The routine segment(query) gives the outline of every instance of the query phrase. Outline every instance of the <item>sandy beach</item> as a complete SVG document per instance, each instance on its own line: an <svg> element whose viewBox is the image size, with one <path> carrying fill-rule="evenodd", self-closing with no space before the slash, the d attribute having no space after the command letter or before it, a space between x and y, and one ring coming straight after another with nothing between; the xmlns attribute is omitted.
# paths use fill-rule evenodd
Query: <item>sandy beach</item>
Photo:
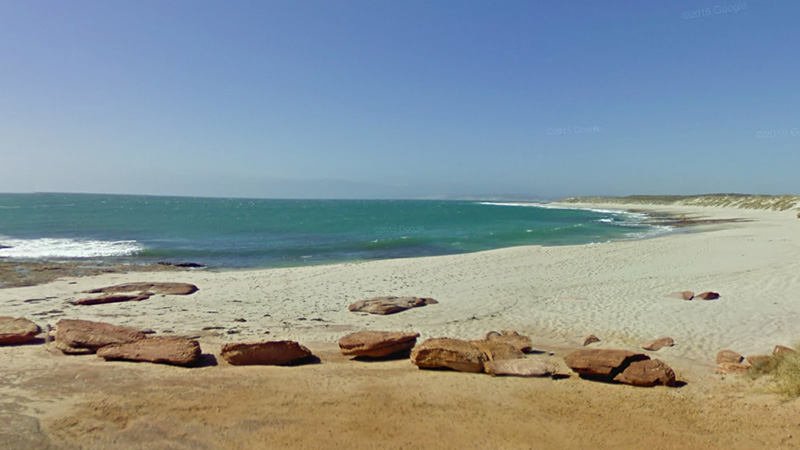
<svg viewBox="0 0 800 450"><path fill-rule="evenodd" d="M265 270L112 273L88 277L63 278L43 285L0 289L0 315L30 318L43 327L64 318L95 320L152 330L156 333L199 337L204 353L216 355L222 343L292 338L310 347L322 360L322 364L302 367L233 367L224 363L191 369L145 364L105 362L95 356L66 356L42 344L0 348L0 384L5 392L0 414L17 421L16 431L2 431L19 448L642 448L643 429L651 448L796 448L800 406L767 393L761 382L713 374L715 352L728 347L745 355L769 353L775 344L791 346L800 339L800 258L800 222L794 212L638 204L635 208L708 219L747 219L741 222L700 225L648 239L562 247L529 246L458 255ZM335 342L347 333L370 329L420 332L422 340L432 337L481 338L488 330L513 329L532 337L535 348L561 357L592 333L602 338L597 348L638 349L644 341L670 335L677 345L651 353L673 366L686 387L645 389L577 380L506 379L441 371L421 371L405 360L361 364L338 355ZM155 296L145 301L87 306L70 305L88 289L132 281L178 281L196 284L201 290L187 297ZM387 316L350 313L346 306L359 299L385 295L433 297L440 303ZM719 292L722 298L712 301L674 299L667 294L685 290ZM593 205L615 209L620 205Z"/></svg>

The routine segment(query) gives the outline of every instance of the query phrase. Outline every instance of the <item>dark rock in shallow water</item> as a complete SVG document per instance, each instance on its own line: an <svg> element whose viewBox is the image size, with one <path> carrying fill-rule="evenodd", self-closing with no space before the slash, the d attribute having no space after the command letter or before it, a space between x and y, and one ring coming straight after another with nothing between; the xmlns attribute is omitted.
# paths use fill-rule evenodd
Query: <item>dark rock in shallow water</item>
<svg viewBox="0 0 800 450"><path fill-rule="evenodd" d="M158 265L178 267L185 268L201 268L206 266L204 264L189 262L181 262L177 263L169 262L162 261L157 263Z"/></svg>
<svg viewBox="0 0 800 450"><path fill-rule="evenodd" d="M11 246L7 246L2 244L0 244L0 249L8 249L12 248Z"/></svg>

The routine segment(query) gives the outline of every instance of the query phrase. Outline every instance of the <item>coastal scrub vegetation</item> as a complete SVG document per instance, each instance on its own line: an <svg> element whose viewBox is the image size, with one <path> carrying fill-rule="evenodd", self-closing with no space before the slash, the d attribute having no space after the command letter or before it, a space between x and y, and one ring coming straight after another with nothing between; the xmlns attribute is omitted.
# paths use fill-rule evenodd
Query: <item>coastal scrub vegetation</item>
<svg viewBox="0 0 800 450"><path fill-rule="evenodd" d="M779 354L765 360L762 364L754 365L750 371L750 376L754 379L764 376L769 376L772 380L772 387L776 393L784 395L793 398L800 397L800 353L793 352L789 353ZM796 344L794 348L799 348Z"/></svg>
<svg viewBox="0 0 800 450"><path fill-rule="evenodd" d="M800 203L800 196L794 195L753 195L728 193L723 194L689 195L685 196L679 195L635 195L620 197L570 197L560 201L566 203L598 203L621 204L649 204L718 207L731 207L743 209L751 209L784 211L798 207Z"/></svg>

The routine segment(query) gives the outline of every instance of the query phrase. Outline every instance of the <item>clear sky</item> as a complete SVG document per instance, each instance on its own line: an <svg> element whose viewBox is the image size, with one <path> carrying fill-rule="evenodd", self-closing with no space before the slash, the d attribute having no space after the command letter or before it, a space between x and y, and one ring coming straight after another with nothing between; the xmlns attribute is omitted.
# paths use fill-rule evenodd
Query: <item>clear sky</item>
<svg viewBox="0 0 800 450"><path fill-rule="evenodd" d="M404 198L511 194L542 198L576 195L677 194L717 192L800 193L800 1L467 1L46 1L0 0L0 192L50 191L301 198Z"/></svg>

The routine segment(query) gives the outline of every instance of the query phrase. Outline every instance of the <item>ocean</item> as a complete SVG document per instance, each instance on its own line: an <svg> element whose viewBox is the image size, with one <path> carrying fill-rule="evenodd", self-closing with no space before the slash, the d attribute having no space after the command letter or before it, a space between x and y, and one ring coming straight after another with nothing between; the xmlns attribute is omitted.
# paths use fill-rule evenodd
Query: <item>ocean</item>
<svg viewBox="0 0 800 450"><path fill-rule="evenodd" d="M646 215L605 210L558 209L518 203L467 201L399 200L300 200L178 197L45 193L41 194L0 194L0 247L0 259L72 260L128 263L191 262L218 268L282 267L337 262L455 254L524 245L573 245L641 238L664 232L666 228L646 224Z"/></svg>

